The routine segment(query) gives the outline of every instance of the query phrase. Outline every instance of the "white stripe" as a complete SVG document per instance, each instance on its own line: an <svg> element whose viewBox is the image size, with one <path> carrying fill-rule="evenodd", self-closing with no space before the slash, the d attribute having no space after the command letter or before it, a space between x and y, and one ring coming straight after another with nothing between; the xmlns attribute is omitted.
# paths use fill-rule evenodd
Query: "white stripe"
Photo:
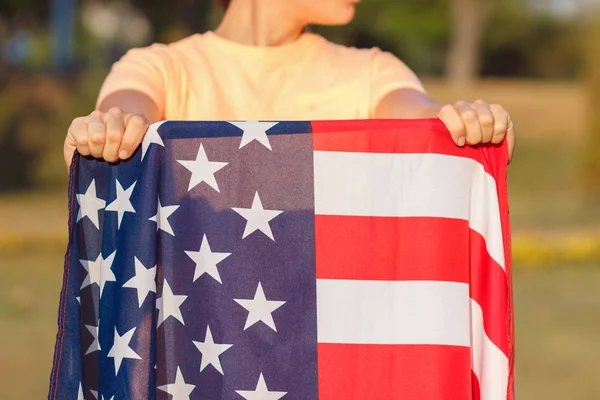
<svg viewBox="0 0 600 400"><path fill-rule="evenodd" d="M488 252L491 258L495 261L505 270L505 263L503 242L500 213L496 185L494 178L486 172L481 164L472 161L476 166L473 176L473 182L471 188L470 213L469 227L479 233L484 238Z"/></svg>
<svg viewBox="0 0 600 400"><path fill-rule="evenodd" d="M318 343L371 344L432 344L466 346L470 346L469 311L469 289L467 284L451 282L431 281L373 281L317 279L317 321Z"/></svg>
<svg viewBox="0 0 600 400"><path fill-rule="evenodd" d="M480 388L481 400L506 400L507 396L508 382L508 375L509 369L507 356L490 340L484 330L482 309L476 301L471 300L471 315L472 339L471 349L472 369L478 379Z"/></svg>
<svg viewBox="0 0 600 400"><path fill-rule="evenodd" d="M402 154L314 151L315 213L323 215L414 217L439 217L469 220L469 226L484 237L488 251L493 259L504 268L503 244L497 193L494 179L486 173L482 165L472 159L438 154Z"/></svg>

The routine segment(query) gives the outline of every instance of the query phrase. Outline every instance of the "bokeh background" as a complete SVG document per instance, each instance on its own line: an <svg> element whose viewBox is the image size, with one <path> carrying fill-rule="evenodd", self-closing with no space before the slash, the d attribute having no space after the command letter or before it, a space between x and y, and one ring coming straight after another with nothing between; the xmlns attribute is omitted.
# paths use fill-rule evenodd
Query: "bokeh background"
<svg viewBox="0 0 600 400"><path fill-rule="evenodd" d="M509 171L509 190L512 221L517 344L517 394L520 399L600 400L600 138L600 10L596 0L362 0L355 22L342 28L312 28L334 41L354 46L377 46L395 53L419 74L433 97L440 102L482 99L503 105L512 113L518 135L517 150ZM156 42L168 42L216 27L222 11L209 0L0 0L0 400L46 398L56 329L56 316L67 238L67 172L62 160L62 143L71 119L91 112L101 83L109 68L127 49Z"/></svg>

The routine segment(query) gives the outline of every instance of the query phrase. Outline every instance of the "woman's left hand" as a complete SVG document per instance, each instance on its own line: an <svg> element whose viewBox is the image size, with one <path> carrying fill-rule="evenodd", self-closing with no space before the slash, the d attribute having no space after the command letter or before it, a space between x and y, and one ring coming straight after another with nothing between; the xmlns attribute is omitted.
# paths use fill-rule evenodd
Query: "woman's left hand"
<svg viewBox="0 0 600 400"><path fill-rule="evenodd" d="M448 104L444 105L440 110L438 117L445 125L450 132L455 143L460 146L477 144L482 143L500 143L504 140L507 139L509 162L510 162L514 153L515 141L515 133L513 123L511 118L507 111L501 106L496 104L488 104L481 100L470 103L463 101L458 101L454 105Z"/></svg>

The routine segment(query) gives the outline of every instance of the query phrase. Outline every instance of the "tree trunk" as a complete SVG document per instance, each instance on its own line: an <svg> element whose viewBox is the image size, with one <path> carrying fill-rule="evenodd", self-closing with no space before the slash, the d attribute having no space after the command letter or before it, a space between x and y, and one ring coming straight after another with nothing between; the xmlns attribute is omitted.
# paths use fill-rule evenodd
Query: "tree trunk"
<svg viewBox="0 0 600 400"><path fill-rule="evenodd" d="M446 76L449 82L459 85L469 85L479 77L480 70L481 45L485 29L485 25L492 10L494 0L451 0L451 30L449 50L447 55L446 66Z"/></svg>

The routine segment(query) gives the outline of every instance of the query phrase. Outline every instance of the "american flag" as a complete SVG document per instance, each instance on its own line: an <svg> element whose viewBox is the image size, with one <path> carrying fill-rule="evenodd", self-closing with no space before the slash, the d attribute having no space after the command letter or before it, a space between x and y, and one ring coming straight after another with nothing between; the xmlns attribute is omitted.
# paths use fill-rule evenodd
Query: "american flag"
<svg viewBox="0 0 600 400"><path fill-rule="evenodd" d="M114 164L74 155L69 184L70 235L58 316L58 330L48 399L143 399L454 400L512 400L514 396L514 349L509 227L506 181L507 145L457 148L439 119L296 122L197 122L169 121L153 124L131 160Z"/></svg>

